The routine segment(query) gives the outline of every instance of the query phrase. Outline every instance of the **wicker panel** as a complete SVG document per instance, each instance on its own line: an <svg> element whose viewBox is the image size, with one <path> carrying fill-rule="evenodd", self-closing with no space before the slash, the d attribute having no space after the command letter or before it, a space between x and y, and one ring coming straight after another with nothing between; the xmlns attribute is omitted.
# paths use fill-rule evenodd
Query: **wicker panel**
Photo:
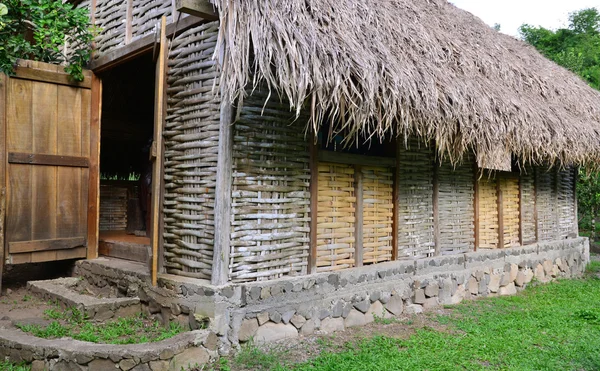
<svg viewBox="0 0 600 371"><path fill-rule="evenodd" d="M317 232L317 272L330 271L353 267L355 263L355 205L356 201L355 190L354 167L350 165L320 163L318 181Z"/></svg>
<svg viewBox="0 0 600 371"><path fill-rule="evenodd" d="M380 167L362 167L363 183L363 264L377 263L391 260L392 256L393 210L393 199L394 173L392 169Z"/></svg>
<svg viewBox="0 0 600 371"><path fill-rule="evenodd" d="M458 164L455 169L449 162L443 163L438 170L439 194L438 202L439 206L440 250L442 254L454 254L474 250L474 212L473 197L474 193L473 180L473 157L468 155L461 164Z"/></svg>
<svg viewBox="0 0 600 371"><path fill-rule="evenodd" d="M498 248L499 237L498 234L498 209L497 186L497 179L488 177L485 173L478 181L479 211L479 249L494 249Z"/></svg>
<svg viewBox="0 0 600 371"><path fill-rule="evenodd" d="M521 208L522 210L521 214L522 218L522 230L523 244L525 245L533 243L536 241L535 204L535 197L534 178L532 169L526 169L521 175L521 200L522 204Z"/></svg>
<svg viewBox="0 0 600 371"><path fill-rule="evenodd" d="M167 16L168 20L167 22L172 21L171 17L172 9L172 1L156 0L133 0L132 23L132 41L143 36L151 33L163 15Z"/></svg>
<svg viewBox="0 0 600 371"><path fill-rule="evenodd" d="M214 202L219 131L220 101L215 93L218 89L218 74L212 57L218 30L218 22L212 22L188 30L176 37L172 44L169 59L167 118L164 132L165 146L165 160L164 231L165 265L167 272L192 277L209 279L211 275L214 238Z"/></svg>
<svg viewBox="0 0 600 371"><path fill-rule="evenodd" d="M559 227L559 238L567 238L570 234L574 233L575 228L575 224L577 221L575 213L574 194L574 181L575 171L572 167L558 172L557 176L558 184L558 205Z"/></svg>
<svg viewBox="0 0 600 371"><path fill-rule="evenodd" d="M433 156L432 149L421 146L415 141L411 141L409 150L401 146L399 150L398 167L399 174L397 187L399 203L398 208L398 258L420 258L433 256L435 249L433 233Z"/></svg>
<svg viewBox="0 0 600 371"><path fill-rule="evenodd" d="M550 241L555 239L557 235L557 217L555 183L555 171L540 167L536 169L536 205L537 211L538 237L539 241Z"/></svg>
<svg viewBox="0 0 600 371"><path fill-rule="evenodd" d="M95 26L99 28L100 32L95 38L96 48L95 58L101 56L112 50L125 45L126 19L127 0L97 0L96 4L95 19Z"/></svg>
<svg viewBox="0 0 600 371"><path fill-rule="evenodd" d="M519 195L519 181L516 176L506 175L508 176L503 176L499 179L502 196L503 224L504 248L520 246L520 242Z"/></svg>
<svg viewBox="0 0 600 371"><path fill-rule="evenodd" d="M274 279L287 275L307 274L309 243L310 201L309 183L310 177L308 144L304 136L305 118L296 119L295 113L289 111L289 104L271 98L267 102L269 91L256 89L244 102L240 117L234 125L233 179L232 198L232 222L230 276L233 282Z"/></svg>
<svg viewBox="0 0 600 371"><path fill-rule="evenodd" d="M101 231L118 230L125 230L127 225L128 187L121 187L113 185L100 185L100 197L99 228Z"/></svg>

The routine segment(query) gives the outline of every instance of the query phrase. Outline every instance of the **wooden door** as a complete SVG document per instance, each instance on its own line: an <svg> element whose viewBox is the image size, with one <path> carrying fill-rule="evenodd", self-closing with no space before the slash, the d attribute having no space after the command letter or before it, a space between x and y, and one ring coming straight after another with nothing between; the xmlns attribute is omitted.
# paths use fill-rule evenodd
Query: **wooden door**
<svg viewBox="0 0 600 371"><path fill-rule="evenodd" d="M33 62L24 62L17 70L17 75L5 79L6 110L5 121L5 148L6 218L5 244L8 263L15 264L81 258L87 257L88 234L88 188L90 172L90 139L91 73L87 73L83 83L74 82L62 71L62 67Z"/></svg>

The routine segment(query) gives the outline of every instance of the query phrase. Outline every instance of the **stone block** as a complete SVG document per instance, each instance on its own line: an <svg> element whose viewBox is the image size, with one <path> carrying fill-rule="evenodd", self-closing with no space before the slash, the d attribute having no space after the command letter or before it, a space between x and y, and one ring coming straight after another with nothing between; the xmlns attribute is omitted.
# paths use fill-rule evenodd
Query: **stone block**
<svg viewBox="0 0 600 371"><path fill-rule="evenodd" d="M257 342L269 342L281 340L286 339L294 338L298 336L298 331L294 326L290 324L286 325L281 323L277 324L269 322L260 327L256 332L254 339Z"/></svg>
<svg viewBox="0 0 600 371"><path fill-rule="evenodd" d="M370 307L370 300L363 300L353 304L355 308L363 313L366 313Z"/></svg>
<svg viewBox="0 0 600 371"><path fill-rule="evenodd" d="M546 281L545 272L543 267L542 264L538 264L535 269L534 274L536 279L541 282L545 282Z"/></svg>
<svg viewBox="0 0 600 371"><path fill-rule="evenodd" d="M519 268L517 264L512 263L510 266L509 276L510 282L514 282L519 271Z"/></svg>
<svg viewBox="0 0 600 371"><path fill-rule="evenodd" d="M406 304L405 311L403 311L407 314L418 314L423 312L423 308L421 305L415 304L408 304L407 306Z"/></svg>
<svg viewBox="0 0 600 371"><path fill-rule="evenodd" d="M240 342L245 342L250 340L254 336L257 331L259 327L258 322L256 318L252 319L246 319L242 321L238 334L238 338Z"/></svg>
<svg viewBox="0 0 600 371"><path fill-rule="evenodd" d="M543 263L542 265L544 270L544 273L547 275L551 275L553 270L553 265L551 261L546 259Z"/></svg>
<svg viewBox="0 0 600 371"><path fill-rule="evenodd" d="M479 291L479 285L477 279L474 277L470 277L468 280L467 284L468 286L468 291L470 294L477 295Z"/></svg>
<svg viewBox="0 0 600 371"><path fill-rule="evenodd" d="M204 348L198 347L192 347L187 349L173 357L169 364L169 371L179 371L183 368L185 370L192 367L201 367L208 363L210 359L208 352Z"/></svg>
<svg viewBox="0 0 600 371"><path fill-rule="evenodd" d="M488 287L490 292L494 293L498 292L498 291L500 287L501 275L499 274L491 274L490 277L490 281Z"/></svg>
<svg viewBox="0 0 600 371"><path fill-rule="evenodd" d="M513 295L517 293L515 285L512 281L511 283L504 287L501 287L500 290L500 295Z"/></svg>
<svg viewBox="0 0 600 371"><path fill-rule="evenodd" d="M456 292L452 296L450 302L450 304L457 304L461 302L464 300L466 293L465 286L463 285L457 285L457 287Z"/></svg>
<svg viewBox="0 0 600 371"><path fill-rule="evenodd" d="M269 321L269 313L267 312L262 312L257 315L257 318L259 326L261 326L265 323Z"/></svg>
<svg viewBox="0 0 600 371"><path fill-rule="evenodd" d="M116 366L114 362L113 362L109 359L95 359L88 364L88 371L101 371L112 370L116 369ZM76 369L80 371L80 368ZM64 370L68 370L70 369L66 369Z"/></svg>
<svg viewBox="0 0 600 371"><path fill-rule="evenodd" d="M433 297L425 300L425 301L422 305L424 309L427 309L437 307L439 304L438 299L437 297Z"/></svg>
<svg viewBox="0 0 600 371"><path fill-rule="evenodd" d="M400 295L395 295L390 298L389 302L385 305L385 308L391 313L396 316L398 316L403 313L404 308L404 304L402 299Z"/></svg>
<svg viewBox="0 0 600 371"><path fill-rule="evenodd" d="M282 314L281 318L284 324L288 324L296 312L295 310L289 310L291 311L287 311Z"/></svg>
<svg viewBox="0 0 600 371"><path fill-rule="evenodd" d="M367 323L368 322L369 323L374 321L375 317L383 318L387 312L383 306L380 301L374 301L376 302L372 303L369 309L365 315Z"/></svg>
<svg viewBox="0 0 600 371"><path fill-rule="evenodd" d="M297 314L293 316L290 321L297 329L299 329L306 323L306 319L302 316Z"/></svg>
<svg viewBox="0 0 600 371"><path fill-rule="evenodd" d="M34 360L31 365L31 367L30 371L46 371L47 369L45 361L41 360Z"/></svg>
<svg viewBox="0 0 600 371"><path fill-rule="evenodd" d="M119 362L119 368L120 366L121 370L126 371L130 370L133 368L137 365L137 362L133 359L124 359Z"/></svg>
<svg viewBox="0 0 600 371"><path fill-rule="evenodd" d="M344 324L344 319L340 317L341 318L327 318L322 320L321 323L320 329L324 332L329 334L338 331L342 331L345 329Z"/></svg>
<svg viewBox="0 0 600 371"><path fill-rule="evenodd" d="M169 369L169 361L151 361L150 363L149 361L149 366L152 371L168 371Z"/></svg>
<svg viewBox="0 0 600 371"><path fill-rule="evenodd" d="M336 302L331 311L331 316L335 318L343 316L344 302L340 300Z"/></svg>
<svg viewBox="0 0 600 371"><path fill-rule="evenodd" d="M306 335L310 335L314 333L316 326L316 319L310 319L306 321L306 322L300 329L300 334L306 336Z"/></svg>
<svg viewBox="0 0 600 371"><path fill-rule="evenodd" d="M366 319L366 315L354 309L352 309L344 321L344 326L347 327L354 327L366 325L368 323Z"/></svg>
<svg viewBox="0 0 600 371"><path fill-rule="evenodd" d="M428 284L425 289L425 296L429 298L438 296L439 292L439 285L436 283L438 282L433 282L429 284Z"/></svg>
<svg viewBox="0 0 600 371"><path fill-rule="evenodd" d="M414 292L413 299L413 303L417 304L421 304L424 303L426 299L424 290L422 289L416 289Z"/></svg>

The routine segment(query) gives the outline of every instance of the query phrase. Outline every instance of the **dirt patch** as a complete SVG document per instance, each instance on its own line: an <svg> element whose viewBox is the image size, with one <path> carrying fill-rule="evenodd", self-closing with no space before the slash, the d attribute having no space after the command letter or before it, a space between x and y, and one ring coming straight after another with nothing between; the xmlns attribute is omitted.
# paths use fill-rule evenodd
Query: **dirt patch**
<svg viewBox="0 0 600 371"><path fill-rule="evenodd" d="M45 311L54 307L53 305L32 295L27 289L25 283L12 283L3 287L3 294L0 298L0 320L6 320L15 321L33 318L42 318Z"/></svg>

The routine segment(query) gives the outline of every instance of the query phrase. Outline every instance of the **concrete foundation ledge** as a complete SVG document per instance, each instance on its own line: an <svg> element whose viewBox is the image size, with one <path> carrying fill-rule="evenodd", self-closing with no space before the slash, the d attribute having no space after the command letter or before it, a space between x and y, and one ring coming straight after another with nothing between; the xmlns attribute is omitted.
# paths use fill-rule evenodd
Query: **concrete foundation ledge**
<svg viewBox="0 0 600 371"><path fill-rule="evenodd" d="M187 332L159 342L138 344L119 345L90 343L66 338L58 339L48 339L38 338L29 334L8 326L3 327L0 322L0 359L7 359L14 362L22 362L31 363L32 371L51 370L61 371L66 370L98 371L102 370L143 371L179 371L195 364L201 366L217 356L217 347L218 339L215 334L207 330L202 330Z"/></svg>

